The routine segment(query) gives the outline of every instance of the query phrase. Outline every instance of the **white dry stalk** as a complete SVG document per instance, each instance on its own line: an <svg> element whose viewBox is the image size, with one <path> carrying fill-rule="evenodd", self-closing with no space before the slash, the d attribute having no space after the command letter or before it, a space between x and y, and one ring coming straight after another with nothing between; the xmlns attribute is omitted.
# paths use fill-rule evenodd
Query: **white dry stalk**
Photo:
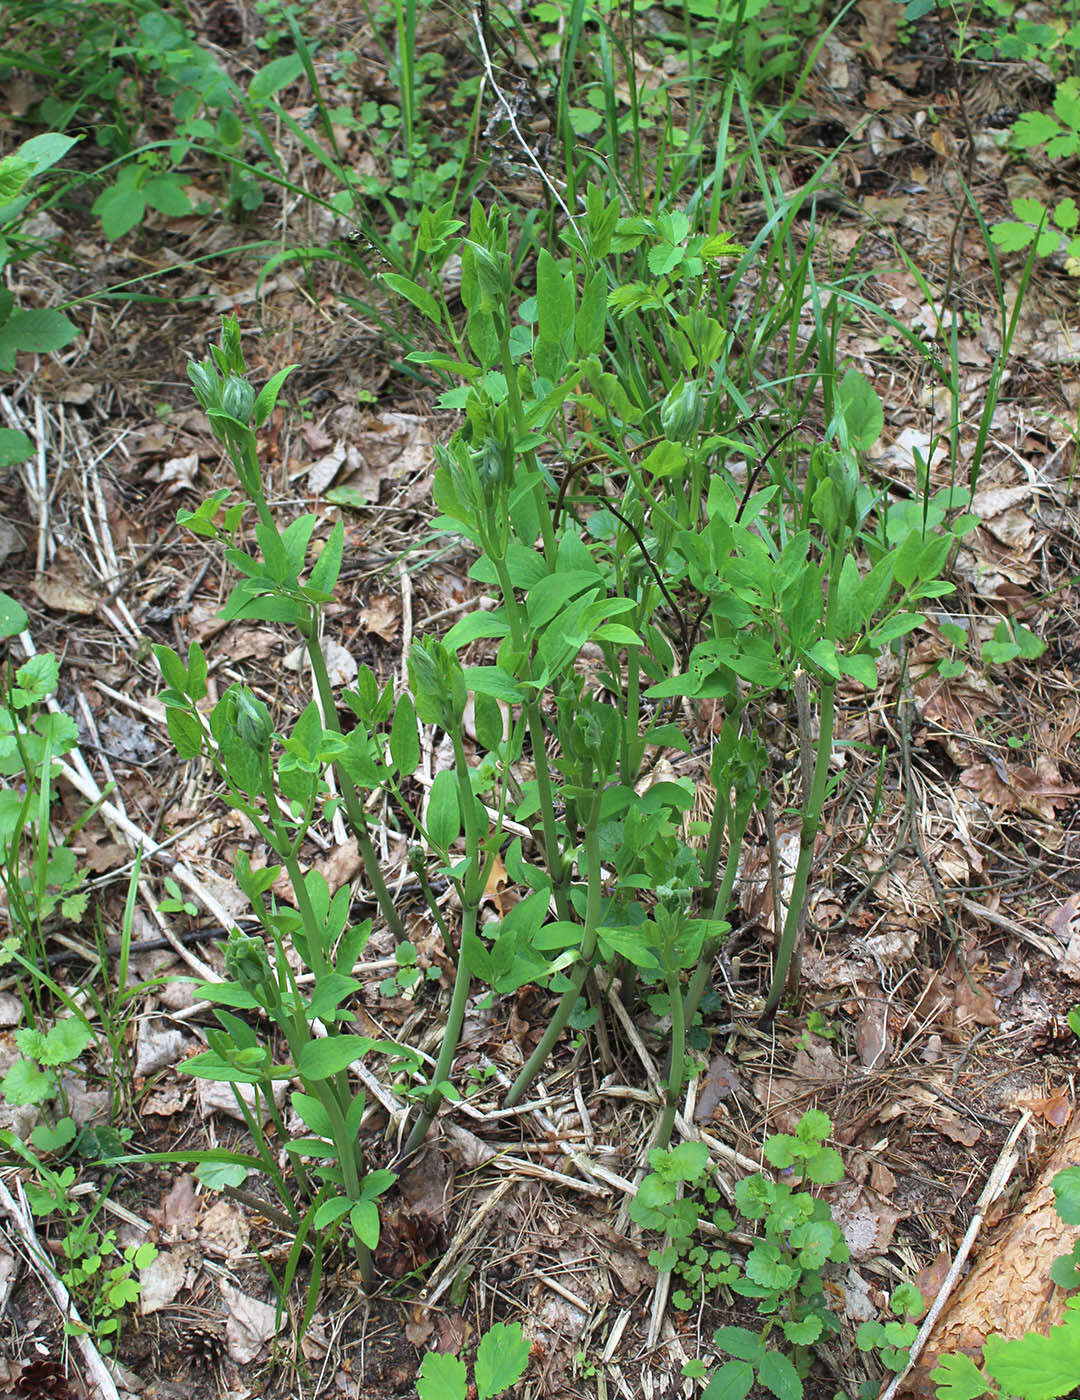
<svg viewBox="0 0 1080 1400"><path fill-rule="evenodd" d="M878 1400L893 1400L905 1379L916 1364L963 1271L968 1256L981 1229L986 1211L1003 1190L1018 1161L1015 1144L1031 1119L1031 1110L1025 1110L1010 1133L996 1163L976 1204L976 1209L946 1277L911 1346L907 1365L892 1379Z"/></svg>
<svg viewBox="0 0 1080 1400"><path fill-rule="evenodd" d="M516 140L530 163L555 200L577 235L582 238L575 219L558 190L525 140L517 124L513 108L496 81L478 10L474 8L471 16L480 47L485 74L501 106Z"/></svg>
<svg viewBox="0 0 1080 1400"><path fill-rule="evenodd" d="M119 1394L115 1383L85 1326L64 1284L56 1274L39 1241L21 1182L15 1178L18 1201L11 1194L4 1179L0 1176L0 1204L7 1213L23 1241L34 1267L66 1323L70 1324L87 1370L88 1379L96 1391L100 1400L119 1400Z"/></svg>

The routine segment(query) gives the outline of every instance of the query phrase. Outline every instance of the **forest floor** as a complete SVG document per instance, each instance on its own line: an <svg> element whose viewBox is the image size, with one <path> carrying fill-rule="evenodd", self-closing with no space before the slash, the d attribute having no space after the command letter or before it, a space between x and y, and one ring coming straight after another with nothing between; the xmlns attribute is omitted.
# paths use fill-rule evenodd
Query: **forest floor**
<svg viewBox="0 0 1080 1400"><path fill-rule="evenodd" d="M853 1251L841 1310L850 1324L807 1383L815 1396L853 1388L862 1374L853 1332L903 1279L934 1297L1018 1117L1027 1112L1005 1191L987 1209L970 1259L999 1280L1018 1271L999 1243L1032 1202L1074 1116L1077 1039L1064 1018L1080 992L1080 531L1075 504L1080 386L1077 283L1051 260L1039 263L1025 291L972 510L980 520L951 563L955 602L982 641L1008 616L1046 643L1041 656L940 674L952 644L931 619L910 640L907 689L898 664L883 667L878 693L842 704L836 742L845 768L830 800L814 872L799 999L766 1033L755 1026L771 965L773 900L765 830L751 827L739 890L743 925L718 968L707 1067L686 1112L726 1152L732 1180L810 1105L827 1111L847 1175L828 1197ZM315 214L272 197L242 230L200 217L149 216L135 235L108 245L86 208L53 208L69 258L40 257L19 271L41 301L56 305L168 267L168 300L88 300L73 312L84 334L60 356L22 359L2 393L6 422L30 433L39 455L0 484L0 547L6 588L25 605L35 646L60 658L60 706L77 719L87 769L137 831L167 847L145 870L158 896L171 859L186 861L232 918L247 912L231 871L251 832L216 799L210 775L178 760L166 730L151 642L204 646L213 687L243 679L280 715L304 708L307 682L281 628L218 618L229 580L217 552L176 526L176 510L232 478L185 374L217 336L222 312L240 315L255 382L296 361L285 404L260 436L276 510L345 520L345 565L326 628L345 669L367 663L382 682L399 675L412 637L445 630L476 595L467 548L432 531L433 442L447 440L457 420L404 373L379 328L340 295L376 296L342 264L314 262L304 276L237 253L196 261L253 235L326 242ZM250 1203L205 1192L182 1167L120 1167L85 1176L87 1192L109 1186L104 1215L122 1243L151 1239L160 1250L152 1281L165 1302L127 1317L118 1343L118 1388L153 1400L278 1395L364 1400L412 1394L425 1350L467 1350L493 1321L519 1320L534 1345L520 1396L639 1398L693 1393L682 1364L706 1352L713 1327L747 1315L737 1298L652 1318L656 1273L625 1211L655 1118L667 1027L608 998L605 1036L567 1034L525 1111L500 1112L489 1068L512 1075L546 1022L546 994L528 987L469 1013L455 1077L481 1088L440 1115L426 1149L385 1200L377 1292L367 1297L346 1265L328 1259L313 1319L299 1347L277 1323L266 1269L281 1270L292 1239ZM806 151L840 147L825 198L794 225L794 239L813 237L821 273L844 264L866 298L933 338L940 331L928 294L960 286L961 463L966 460L1003 332L985 243L962 197L965 183L988 220L1008 217L1010 197L1038 191L1039 171L1011 165L996 136L1048 86L1034 65L965 67L962 85L930 19L898 33L899 5L857 0L822 49L774 161L784 188L807 178ZM203 916L169 915L174 951L141 901L135 912L132 978L167 977L140 997L127 1030L129 1151L183 1150L244 1141L228 1100L175 1068L203 1044L189 977L220 972L221 948ZM395 941L378 920L364 954L356 1025L430 1049L440 1040L447 1000L429 915L409 882L405 841L383 830L381 856L427 979L406 994L394 985ZM872 374L887 420L869 467L891 491L911 495L913 448L925 455L937 486L947 411L909 352L867 314L843 326L843 355ZM62 1324L8 1219L0 1246L0 1354L14 1395L86 1394L81 1354L72 1347L67 1381L46 1365L66 1356ZM105 943L116 944L133 852L122 826L98 813L72 840L91 877ZM108 977L91 921L52 928L49 970L65 988ZM306 855L335 885L360 879L355 845L327 837ZM480 194L528 209L545 192L512 151L513 178ZM115 1089L99 1065L68 1087L78 1117L99 1111ZM0 1066L11 1061L23 1004L11 979L0 997ZM432 10L425 42L470 65L462 34ZM391 1112L364 1124L376 1165L393 1158L395 1125ZM73 829L86 796L61 782L53 827ZM377 97L380 58L360 27L351 44ZM794 716L776 713L775 743L795 752ZM1022 1305L1005 1285L993 1304L1004 1327ZM1006 302L1017 295L1023 255L1006 260ZM736 210L735 236L753 234L761 209ZM798 841L780 793L779 849ZM329 485L352 487L354 507L326 503ZM2 1106L3 1126L19 1129L19 1109ZM495 911L516 892L494 881Z"/></svg>

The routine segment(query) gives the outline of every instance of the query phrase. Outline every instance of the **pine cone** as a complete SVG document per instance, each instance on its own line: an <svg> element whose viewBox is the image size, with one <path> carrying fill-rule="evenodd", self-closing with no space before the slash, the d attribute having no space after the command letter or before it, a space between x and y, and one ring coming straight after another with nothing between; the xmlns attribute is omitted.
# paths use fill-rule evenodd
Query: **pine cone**
<svg viewBox="0 0 1080 1400"><path fill-rule="evenodd" d="M220 1334L211 1328L197 1325L190 1329L185 1339L185 1349L191 1365L195 1369L208 1373L216 1371L225 1355L225 1347L224 1340Z"/></svg>
<svg viewBox="0 0 1080 1400"><path fill-rule="evenodd" d="M61 1364L42 1358L38 1358L22 1368L18 1379L15 1383L14 1393L22 1400L75 1400Z"/></svg>

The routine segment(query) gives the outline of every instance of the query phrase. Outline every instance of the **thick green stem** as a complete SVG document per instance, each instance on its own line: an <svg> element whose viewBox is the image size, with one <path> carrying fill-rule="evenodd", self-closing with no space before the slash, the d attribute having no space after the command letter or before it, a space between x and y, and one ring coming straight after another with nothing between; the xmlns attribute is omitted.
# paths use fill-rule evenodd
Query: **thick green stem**
<svg viewBox="0 0 1080 1400"><path fill-rule="evenodd" d="M553 524L539 464L534 451L530 449L523 454L527 469L538 476L533 489L534 500L540 522L544 556L549 568L554 568L557 550ZM523 440L530 432L526 422L517 379L517 368L513 361L510 345L508 318L500 328L500 350L507 387L509 405L518 437Z"/></svg>
<svg viewBox="0 0 1080 1400"><path fill-rule="evenodd" d="M409 1135L401 1156L406 1159L421 1146L441 1106L444 1096L438 1086L448 1080L462 1030L471 980L466 967L464 953L459 963L441 1049L433 1075L433 1086ZM463 951L468 937L476 937L477 907L473 905L464 908L461 944Z"/></svg>
<svg viewBox="0 0 1080 1400"><path fill-rule="evenodd" d="M448 1082L461 1035L471 980L468 959L469 942L477 938L478 911L485 880L484 844L477 824L476 801L472 788L460 728L448 731L454 749L456 774L465 829L467 857L470 869L461 886L463 907L460 947L450 1008L430 1091L408 1137L402 1156L408 1157L421 1146L445 1096L439 1086Z"/></svg>
<svg viewBox="0 0 1080 1400"><path fill-rule="evenodd" d="M579 958L570 975L570 986L564 991L554 1014L543 1036L513 1084L506 1098L506 1107L512 1107L518 1104L541 1069L570 1018L596 954L597 930L602 903L602 893L596 820L599 804L597 799L585 832L585 846L588 871L588 889L585 924Z"/></svg>
<svg viewBox="0 0 1080 1400"><path fill-rule="evenodd" d="M391 895L383 879L377 856L371 841L366 820L355 785L341 764L335 762L334 769L351 829L357 841L359 854L368 880L386 924L399 941L407 941L407 934L398 914ZM305 635L305 641L322 707L327 727L340 734L341 730L334 696L321 647L313 625Z"/></svg>
<svg viewBox="0 0 1080 1400"><path fill-rule="evenodd" d="M665 968L671 1011L671 1046L664 1111L658 1126L653 1145L665 1150L669 1144L678 1108L679 1099L685 1078L686 1023L680 991L678 967Z"/></svg>
<svg viewBox="0 0 1080 1400"><path fill-rule="evenodd" d="M822 683L821 694L819 732L811 792L803 815L799 857L767 1002L758 1024L763 1027L770 1025L783 996L803 919L808 881L828 781L835 713L835 680Z"/></svg>
<svg viewBox="0 0 1080 1400"><path fill-rule="evenodd" d="M535 698L523 702L535 767L543 836L544 859L551 877L559 920L569 921L572 916L568 899L566 867L562 859L556 832L553 791L539 703ZM526 660L526 637L518 603L504 558L492 555L507 612L511 643L519 656Z"/></svg>
<svg viewBox="0 0 1080 1400"><path fill-rule="evenodd" d="M742 841L753 805L747 803L738 806L731 812L728 850L723 877L712 907L711 918L722 918L728 906L736 877ZM721 938L713 938L706 941L688 985L682 1011L685 1026L693 1026L693 1020L710 977L713 963L721 944Z"/></svg>

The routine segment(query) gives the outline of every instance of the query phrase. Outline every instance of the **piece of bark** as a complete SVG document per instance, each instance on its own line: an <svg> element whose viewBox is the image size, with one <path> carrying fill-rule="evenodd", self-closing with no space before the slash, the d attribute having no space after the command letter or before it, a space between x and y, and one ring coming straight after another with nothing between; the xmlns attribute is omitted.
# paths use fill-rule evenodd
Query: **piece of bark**
<svg viewBox="0 0 1080 1400"><path fill-rule="evenodd" d="M965 1352L980 1363L982 1346L987 1336L996 1333L1012 1339L1033 1331L1043 1334L1062 1322L1067 1293L1051 1281L1050 1268L1057 1256L1069 1252L1080 1235L1080 1226L1065 1225L1056 1212L1052 1183L1056 1173L1080 1161L1080 1114L1076 1115L1017 1214L989 1243L984 1244L979 1259L961 1284L944 1312L916 1366L905 1379L897 1396L928 1400L937 1393L930 1375L942 1353Z"/></svg>

